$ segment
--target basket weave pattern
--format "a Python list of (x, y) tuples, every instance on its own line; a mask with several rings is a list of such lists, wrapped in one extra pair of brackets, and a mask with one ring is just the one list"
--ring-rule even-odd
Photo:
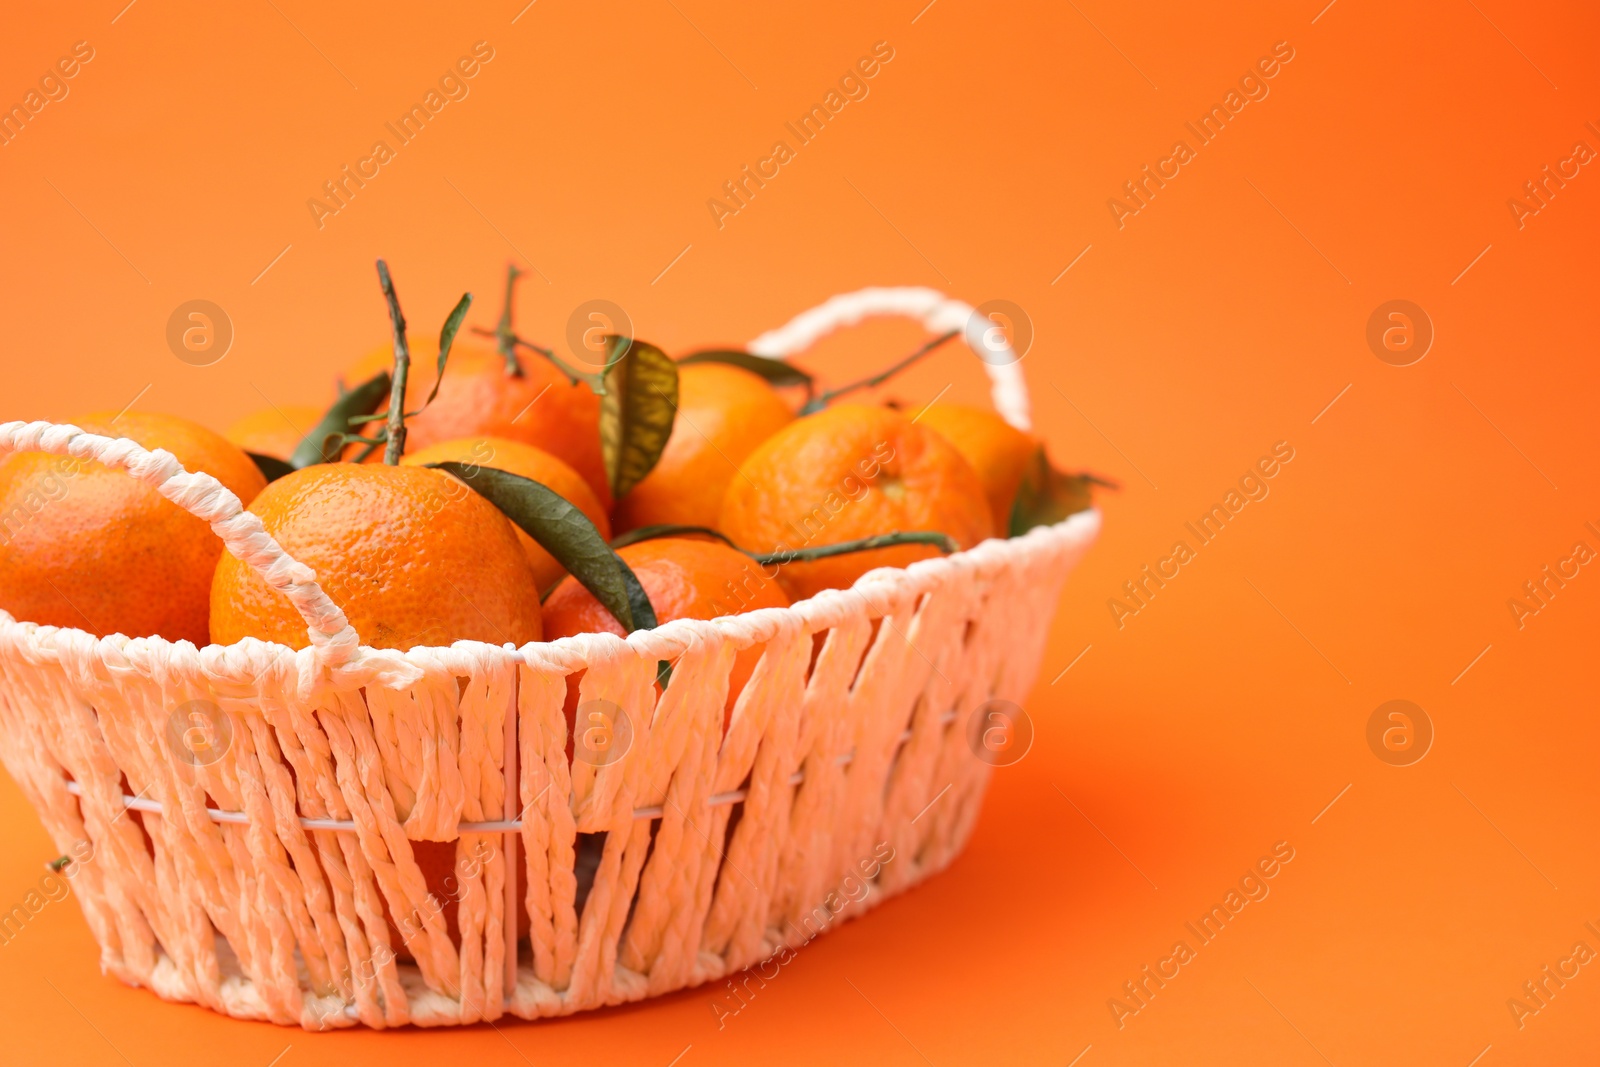
[[(793, 946), (947, 866), (968, 839), (990, 771), (969, 746), (970, 719), (991, 698), (1022, 702), (1032, 685), (1061, 583), (1098, 532), (1097, 512), (952, 556), (869, 573), (848, 591), (828, 591), (797, 605), (704, 622), (681, 620), (627, 637), (592, 634), (514, 648), (472, 642), (403, 652), (363, 647), (308, 569), (289, 559), (231, 494), (208, 475), (184, 472), (170, 455), (58, 425), (0, 424), (0, 451), (43, 450), (122, 468), (209, 522), (228, 547), (292, 599), (307, 620), (313, 644), (298, 651), (249, 639), (228, 647), (93, 635), (0, 617), (0, 756), (63, 854), (106, 970), (128, 983), (235, 1016), (309, 1027), (467, 1024), (508, 1014), (531, 1019), (631, 1001), (719, 978)], [(569, 760), (565, 701), (569, 676), (582, 671), (579, 701), (605, 700), (627, 711), (633, 737), (625, 756), (600, 766)], [(214, 762), (196, 763), (171, 734), (173, 710), (197, 700), (220, 709), (229, 743)], [(451, 931), (414, 855), (416, 841), (456, 841), (456, 930)], [(723, 737), (722, 718), (735, 653), (755, 645), (764, 650)], [(657, 664), (672, 662), (671, 684), (657, 693)], [(385, 916), (410, 917), (400, 944)]]

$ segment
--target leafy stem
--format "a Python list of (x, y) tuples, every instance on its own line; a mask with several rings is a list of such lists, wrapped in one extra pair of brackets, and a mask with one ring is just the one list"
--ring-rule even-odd
[(386, 443), (386, 435), (379, 435), (378, 437), (364, 444), (362, 450), (353, 456), (351, 461), (355, 463), (361, 463), (366, 461), (379, 446)]
[(836, 398), (862, 389), (874, 387), (881, 384), (951, 340), (961, 335), (961, 330), (953, 330), (927, 342), (910, 354), (877, 374), (824, 392), (808, 401), (801, 409), (800, 415), (812, 414), (823, 409)]
[(503, 343), (508, 347), (500, 350), (514, 352), (515, 348), (520, 347), (544, 357), (566, 377), (572, 386), (584, 381), (599, 397), (606, 395), (605, 375), (622, 355), (616, 352), (600, 372), (587, 372), (576, 368), (556, 354), (554, 350), (522, 338), (507, 326), (503, 335), (499, 327), (494, 332), (481, 327), (474, 327), (472, 332), (480, 336), (491, 336), (496, 338), (497, 348)]
[(410, 356), (406, 333), (406, 325), (386, 262), (380, 258), (376, 263), (381, 287), (386, 299), (393, 329), (394, 347), (394, 367), (392, 375), (390, 401), (387, 414), (385, 464), (397, 466), (404, 451), (406, 432), (404, 406), (410, 363)]
[(946, 554), (960, 551), (960, 546), (947, 534), (937, 531), (894, 531), (861, 539), (800, 549), (787, 549), (770, 553), (755, 553), (742, 548), (721, 532), (707, 527), (675, 524), (661, 524), (637, 528), (613, 539), (610, 543), (613, 550), (652, 539), (701, 535), (713, 537), (764, 565), (781, 565), (798, 562), (805, 562), (905, 544), (933, 544)]
[(613, 549), (619, 549), (637, 543), (655, 539), (683, 537), (693, 535), (702, 535), (714, 538), (737, 550), (744, 551), (724, 534), (712, 528), (701, 526), (677, 524), (656, 524), (636, 528), (611, 539), (610, 544)]
[(496, 347), (506, 364), (506, 373), (509, 377), (520, 378), (524, 373), (515, 351), (514, 335), (512, 327), (514, 291), (516, 283), (523, 273), (514, 263), (508, 263), (504, 299), (501, 315), (495, 329)]
[(471, 293), (464, 293), (448, 316), (440, 332), (435, 380), (427, 398), (418, 410), (408, 413), (403, 410), (410, 368), (410, 355), (406, 332), (406, 325), (386, 262), (379, 258), (377, 265), (380, 283), (387, 302), (394, 335), (394, 369), (390, 392), (390, 401), (387, 413), (349, 419), (351, 425), (380, 420), (387, 422), (382, 437), (386, 445), (384, 463), (395, 466), (404, 452), (406, 434), (405, 419), (419, 414), (431, 404), (438, 394), (454, 340), (473, 300)]
[(937, 531), (893, 531), (888, 533), (857, 540), (799, 549), (786, 549), (778, 552), (759, 554), (746, 552), (763, 565), (805, 562), (904, 544), (932, 544), (947, 554), (959, 551), (959, 545), (947, 534)]
[[(289, 466), (298, 469), (315, 464), (338, 461), (343, 450), (353, 436), (349, 432), (354, 419), (366, 418), (391, 390), (391, 378), (387, 371), (380, 371), (371, 378), (351, 388), (341, 387), (340, 394), (312, 430), (299, 443), (289, 458)], [(355, 438), (367, 444), (383, 438)]]

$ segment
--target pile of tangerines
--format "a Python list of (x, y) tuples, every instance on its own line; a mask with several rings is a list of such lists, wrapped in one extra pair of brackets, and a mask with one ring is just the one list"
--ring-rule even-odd
[[(508, 272), (504, 311), (483, 341), (455, 342), (471, 298), (464, 295), (434, 341), (412, 343), (387, 267), (379, 262), (394, 341), (348, 368), (326, 410), (270, 408), (240, 421), (224, 437), (182, 418), (128, 411), (71, 420), (84, 430), (168, 451), (188, 470), (210, 473), (240, 498), (290, 556), (308, 565), (368, 646), (399, 649), (467, 640), (516, 645), (597, 630), (620, 634), (679, 618), (704, 619), (790, 603), (828, 588), (847, 588), (863, 573), (1017, 534), (1089, 506), (1093, 475), (1061, 473), (1049, 464), (1041, 442), (982, 409), (941, 401), (915, 413), (839, 399), (926, 355), (955, 334), (937, 339), (875, 377), (826, 391), (796, 366), (731, 349), (697, 352), (675, 360), (642, 340), (608, 335), (598, 365), (576, 362), (515, 334), (509, 309), (518, 272)], [(0, 460), (0, 607), (19, 620), (109, 634), (228, 644), (249, 637), (304, 648), (307, 629), (288, 600), (222, 547), (207, 526), (135, 479), (92, 462), (21, 452)]]

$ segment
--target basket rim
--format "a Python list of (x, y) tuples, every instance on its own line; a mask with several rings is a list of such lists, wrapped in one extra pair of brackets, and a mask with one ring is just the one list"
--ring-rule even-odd
[[(880, 567), (867, 572), (847, 589), (829, 589), (783, 608), (769, 608), (707, 620), (679, 619), (621, 637), (608, 632), (588, 633), (519, 645), (463, 640), (441, 646), (418, 646), (405, 650), (375, 648), (362, 644), (347, 665), (326, 668), (335, 676), (357, 675), (397, 686), (411, 684), (432, 671), (460, 672), (459, 667), (501, 656), (523, 665), (559, 667), (569, 672), (582, 669), (598, 654), (616, 655), (625, 648), (640, 655), (671, 659), (699, 641), (722, 637), (742, 649), (771, 638), (783, 628), (810, 626), (814, 631), (836, 625), (864, 599), (873, 618), (893, 610), (887, 605), (910, 588), (922, 592), (959, 568), (995, 568), (1037, 550), (1087, 549), (1097, 537), (1103, 521), (1099, 508), (1089, 507), (1054, 525), (1037, 527), (1020, 536), (988, 539), (968, 550), (914, 562), (906, 568)], [(175, 641), (159, 636), (94, 635), (78, 628), (59, 627), (16, 619), (0, 608), (0, 644), (22, 643), (47, 655), (55, 641), (114, 653), (117, 660), (138, 649), (154, 657), (193, 658), (203, 662), (205, 674), (215, 681), (250, 681), (275, 667), (297, 665), (303, 679), (316, 647), (295, 648), (251, 637), (226, 645), (197, 646), (185, 639)]]

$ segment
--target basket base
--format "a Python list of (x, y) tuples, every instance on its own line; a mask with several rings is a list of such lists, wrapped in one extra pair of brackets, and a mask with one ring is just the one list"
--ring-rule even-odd
[[(530, 954), (524, 942), (514, 993), (494, 1013), (478, 1012), (472, 1021), (496, 1021), (508, 1016), (530, 1021), (637, 1002), (651, 997), (649, 977), (618, 964), (610, 994), (603, 1003), (577, 1001), (536, 978)], [(215, 943), (222, 979), (219, 986), (221, 1013), (242, 1021), (274, 1022), (271, 1011), (252, 980), (245, 973), (227, 940), (218, 934)], [(404, 1025), (428, 1028), (464, 1025), (462, 1002), (431, 989), (414, 963), (395, 965), (407, 1000)], [(781, 954), (797, 952), (824, 930), (808, 935), (801, 931), (786, 942), (776, 938), (777, 930), (763, 945), (761, 958), (744, 968), (729, 969), (721, 955), (702, 951), (691, 979), (672, 992), (690, 990), (745, 971), (758, 972), (769, 964), (776, 967), (788, 962)], [(306, 991), (299, 1024), (307, 1032), (353, 1028), (363, 1025), (355, 1007), (334, 995), (322, 996)], [(179, 968), (164, 951), (159, 951), (145, 987), (163, 1000), (176, 1003), (199, 1003)], [(942, 869), (954, 858), (954, 853), (939, 863), (923, 866), (891, 893), (874, 887), (861, 899), (833, 917), (826, 930), (859, 916)]]

